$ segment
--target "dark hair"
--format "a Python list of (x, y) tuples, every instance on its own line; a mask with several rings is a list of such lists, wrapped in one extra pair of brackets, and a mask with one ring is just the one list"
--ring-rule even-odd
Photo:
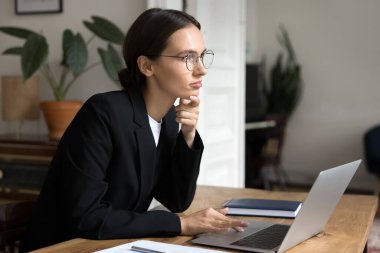
[(145, 76), (140, 71), (137, 64), (138, 57), (142, 55), (148, 56), (152, 59), (155, 59), (164, 50), (167, 45), (168, 38), (176, 31), (192, 24), (199, 29), (201, 29), (200, 23), (192, 16), (182, 11), (156, 8), (152, 8), (145, 11), (137, 18), (130, 28), (126, 36), (123, 47), (123, 55), (126, 66), (127, 67), (119, 72), (119, 80), (124, 88), (132, 84), (136, 84), (139, 85), (145, 82)]

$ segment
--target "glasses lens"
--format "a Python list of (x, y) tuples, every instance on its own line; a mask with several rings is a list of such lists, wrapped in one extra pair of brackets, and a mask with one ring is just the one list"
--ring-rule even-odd
[(210, 50), (209, 50), (205, 52), (204, 53), (202, 58), (202, 62), (204, 67), (205, 68), (207, 69), (210, 68), (213, 62), (214, 57), (214, 53)]
[(186, 59), (186, 66), (189, 71), (192, 71), (194, 68), (195, 64), (194, 62), (196, 58), (197, 60), (197, 58), (190, 54), (188, 55), (187, 55), (185, 59)]

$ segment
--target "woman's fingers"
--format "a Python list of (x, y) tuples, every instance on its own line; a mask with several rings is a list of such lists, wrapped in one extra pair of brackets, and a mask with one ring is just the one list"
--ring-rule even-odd
[[(235, 230), (239, 232), (243, 232), (245, 227), (249, 226), (248, 225), (248, 223), (244, 221), (235, 219), (232, 219), (232, 221), (230, 225)], [(226, 206), (225, 208), (217, 209), (215, 210), (224, 215), (226, 215), (228, 213), (228, 209)]]
[(193, 107), (198, 107), (200, 103), (200, 101), (199, 97), (195, 96), (190, 96), (189, 99), (186, 99), (180, 98), (179, 105), (185, 105)]
[(199, 115), (199, 106), (200, 100), (197, 96), (192, 96), (188, 99), (180, 99), (179, 104), (175, 107), (176, 115), (176, 120), (181, 126), (181, 131), (188, 146), (191, 148), (196, 134), (196, 127)]
[(218, 220), (219, 224), (214, 226), (222, 229), (223, 230), (227, 230), (228, 232), (228, 229), (232, 228), (239, 232), (240, 232), (244, 231), (244, 227), (247, 227), (248, 224), (245, 221), (225, 216), (227, 214), (228, 210), (228, 208), (223, 208), (221, 209), (216, 209), (216, 211), (220, 213), (223, 216), (219, 216), (217, 222)]
[(228, 211), (228, 207), (223, 208), (217, 209), (215, 210), (224, 215), (226, 215)]
[(180, 101), (179, 105), (175, 107), (177, 122), (178, 122), (182, 124), (189, 125), (195, 125), (198, 119), (199, 113), (199, 103), (200, 101), (198, 97), (193, 96), (189, 98), (191, 99), (180, 99)]
[(211, 208), (206, 209), (181, 218), (181, 222), (182, 232), (183, 235), (193, 235), (206, 232), (223, 233), (228, 232), (232, 228), (239, 232), (244, 230), (247, 225), (245, 221), (225, 216), (226, 208), (216, 210)]

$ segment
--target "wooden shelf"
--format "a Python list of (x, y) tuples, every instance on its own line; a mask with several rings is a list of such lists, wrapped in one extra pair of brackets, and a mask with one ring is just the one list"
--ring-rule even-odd
[(23, 160), (29, 156), (34, 157), (52, 157), (56, 150), (57, 143), (49, 140), (48, 136), (31, 135), (27, 135), (18, 137), (7, 135), (0, 135), (0, 155), (20, 156)]

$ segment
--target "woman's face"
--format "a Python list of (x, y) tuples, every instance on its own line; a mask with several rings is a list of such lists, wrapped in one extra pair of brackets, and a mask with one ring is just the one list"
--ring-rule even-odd
[(156, 84), (155, 92), (158, 92), (165, 96), (175, 99), (178, 97), (183, 98), (188, 98), (191, 96), (198, 96), (200, 88), (202, 87), (202, 78), (207, 72), (203, 66), (199, 57), (197, 63), (191, 71), (188, 70), (185, 60), (181, 58), (165, 57), (166, 56), (176, 56), (183, 57), (187, 55), (192, 54), (198, 57), (206, 50), (201, 32), (198, 28), (193, 25), (181, 29), (172, 34), (169, 38), (167, 46), (160, 55), (165, 55), (158, 58), (152, 62), (153, 73), (151, 80)]

